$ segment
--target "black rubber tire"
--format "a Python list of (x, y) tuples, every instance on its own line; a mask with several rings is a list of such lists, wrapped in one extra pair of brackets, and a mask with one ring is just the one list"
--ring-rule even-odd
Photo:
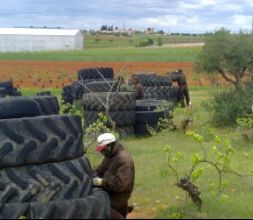
[(73, 96), (72, 95), (72, 86), (64, 86), (63, 88), (62, 97), (65, 104), (70, 103), (68, 104), (73, 104), (74, 100)]
[(82, 99), (82, 97), (84, 93), (84, 88), (81, 82), (80, 81), (76, 81), (72, 84), (71, 91), (71, 92), (73, 99), (78, 100)]
[[(110, 112), (109, 112), (111, 119), (115, 122), (117, 127), (124, 127), (131, 126), (135, 124), (135, 111), (112, 111)], [(96, 122), (99, 117), (99, 113), (102, 111), (85, 111), (85, 115), (86, 121), (89, 125), (94, 123), (95, 122)], [(105, 112), (103, 112), (101, 113), (105, 114)]]
[(113, 79), (114, 77), (114, 73), (112, 68), (86, 68), (78, 71), (78, 80), (84, 81), (89, 80), (96, 80), (105, 78), (106, 79)]
[(89, 161), (85, 158), (77, 158), (77, 159), (54, 163), (16, 167), (7, 168), (1, 169), (0, 176), (1, 188), (0, 203), (12, 203), (35, 202), (48, 202), (58, 200), (78, 199), (90, 195), (92, 190), (92, 170)]
[(139, 111), (153, 111), (157, 109), (157, 107), (164, 105), (164, 104), (168, 104), (169, 103), (165, 100), (137, 100), (136, 103), (136, 109), (134, 110)]
[(165, 94), (164, 93), (162, 87), (154, 86), (145, 86), (144, 89), (144, 93), (145, 99), (153, 99), (162, 100), (166, 100)]
[(84, 92), (86, 93), (90, 93), (95, 92), (95, 93), (100, 92), (116, 92), (117, 90), (117, 83), (115, 83), (115, 81), (98, 81), (94, 82), (90, 82), (84, 85), (89, 88), (84, 88)]
[(13, 88), (13, 81), (9, 80), (5, 81), (0, 82), (0, 87), (6, 87), (4, 88), (9, 89)]
[(19, 219), (20, 217), (24, 217), (28, 219), (111, 219), (110, 206), (110, 201), (107, 193), (99, 189), (96, 188), (92, 190), (92, 194), (83, 198), (67, 200), (62, 200), (50, 202), (25, 203), (1, 204), (0, 215), (0, 219)]
[(37, 93), (37, 96), (51, 96), (51, 94), (52, 96), (51, 91), (45, 91)]
[[(136, 106), (136, 99), (134, 93), (120, 92), (118, 93), (111, 93), (109, 100), (110, 111), (134, 111)], [(85, 110), (96, 111), (106, 111), (106, 108), (102, 103), (106, 104), (107, 102), (108, 93), (87, 93), (89, 94), (84, 94), (83, 101)]]
[(57, 97), (53, 96), (37, 96), (33, 97), (28, 97), (30, 98), (36, 102), (37, 102), (40, 107), (41, 111), (43, 115), (58, 115), (60, 110), (59, 102), (58, 101)]
[(0, 168), (32, 164), (56, 162), (73, 159), (82, 156), (84, 151), (83, 139), (83, 132), (80, 117), (67, 115), (58, 116), (54, 115), (55, 116), (43, 116), (31, 118), (10, 119), (4, 120), (0, 120)]
[(155, 129), (157, 129), (157, 124), (151, 124), (147, 125), (148, 124), (144, 125), (135, 125), (134, 128), (134, 132), (136, 136), (149, 136), (151, 135), (149, 131), (148, 127)]
[(171, 77), (165, 76), (161, 76), (157, 75), (154, 73), (141, 73), (139, 74), (134, 74), (140, 81), (140, 83), (144, 86), (170, 86), (172, 85), (172, 81)]
[(43, 115), (42, 114), (41, 110), (38, 104), (34, 101), (28, 98), (5, 98), (0, 100), (0, 119), (20, 118), (27, 117), (31, 117)]
[(178, 96), (178, 88), (169, 86), (159, 86), (161, 87), (153, 86), (147, 86), (149, 87), (144, 87), (144, 89), (145, 99), (149, 99), (164, 100), (170, 101), (177, 100)]
[(164, 118), (164, 112), (145, 111), (136, 112), (136, 118), (135, 116), (136, 123), (134, 124), (138, 125), (155, 124), (157, 124), (158, 123), (160, 118)]
[(0, 97), (6, 97), (8, 93), (7, 94), (7, 89), (4, 87), (0, 87)]

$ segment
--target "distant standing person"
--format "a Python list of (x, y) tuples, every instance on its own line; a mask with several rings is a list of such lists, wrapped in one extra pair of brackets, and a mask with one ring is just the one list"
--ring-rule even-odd
[(143, 85), (140, 82), (137, 76), (132, 76), (132, 78), (131, 83), (133, 84), (135, 96), (136, 98), (136, 100), (140, 100), (144, 99), (144, 89)]
[(180, 69), (176, 72), (176, 76), (173, 80), (177, 82), (179, 88), (178, 99), (179, 101), (182, 105), (182, 107), (185, 107), (185, 99), (186, 101), (187, 106), (192, 106), (192, 104), (190, 98), (189, 90), (186, 78), (184, 74), (182, 69)]

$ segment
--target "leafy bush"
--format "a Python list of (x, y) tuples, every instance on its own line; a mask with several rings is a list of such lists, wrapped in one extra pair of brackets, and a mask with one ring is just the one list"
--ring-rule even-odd
[(160, 36), (157, 40), (158, 44), (158, 46), (163, 46), (163, 40)]
[(253, 84), (249, 84), (238, 90), (229, 89), (223, 90), (215, 93), (213, 99), (207, 103), (206, 104), (207, 109), (212, 112), (211, 122), (216, 126), (235, 126), (238, 118), (245, 118), (249, 114), (252, 112), (253, 98)]
[(150, 46), (154, 44), (154, 40), (150, 38), (146, 39), (148, 40), (142, 41), (140, 42), (138, 46), (139, 47), (145, 47)]
[(253, 140), (253, 114), (248, 115), (247, 117), (243, 118), (238, 118), (237, 123), (238, 128), (237, 129), (239, 133), (240, 133), (244, 140), (248, 142), (252, 142)]

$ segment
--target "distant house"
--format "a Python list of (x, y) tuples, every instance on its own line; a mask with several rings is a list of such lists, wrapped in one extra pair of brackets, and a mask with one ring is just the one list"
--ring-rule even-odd
[(147, 28), (147, 31), (146, 29), (145, 34), (151, 34), (155, 33), (155, 28)]
[(51, 51), (68, 50), (72, 50), (83, 49), (84, 45), (84, 37), (82, 32), (78, 30), (54, 29), (40, 28), (42, 29), (32, 28), (0, 28), (0, 52), (19, 52), (32, 51), (30, 52), (37, 51)]

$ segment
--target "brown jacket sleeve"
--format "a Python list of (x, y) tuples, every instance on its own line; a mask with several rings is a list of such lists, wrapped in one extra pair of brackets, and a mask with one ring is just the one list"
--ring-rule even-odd
[(119, 193), (121, 193), (126, 192), (126, 191), (131, 183), (132, 179), (131, 176), (133, 172), (133, 168), (132, 168), (131, 164), (123, 162), (118, 160), (114, 162), (117, 163), (118, 166), (115, 173), (111, 173), (109, 172), (105, 173), (105, 175), (103, 179), (103, 188), (108, 191)]

